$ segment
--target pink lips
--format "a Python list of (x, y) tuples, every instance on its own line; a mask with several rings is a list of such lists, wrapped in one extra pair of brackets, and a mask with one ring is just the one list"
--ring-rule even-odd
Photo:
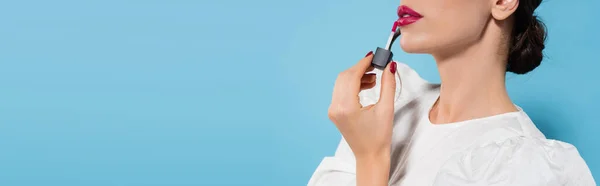
[(398, 7), (398, 14), (399, 18), (397, 21), (398, 25), (401, 26), (405, 26), (413, 23), (417, 21), (423, 17), (423, 16), (418, 13), (407, 6), (405, 5), (403, 5)]

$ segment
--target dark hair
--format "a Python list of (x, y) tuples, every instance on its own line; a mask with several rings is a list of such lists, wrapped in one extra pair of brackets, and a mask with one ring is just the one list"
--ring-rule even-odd
[(529, 72), (539, 66), (543, 58), (542, 50), (545, 48), (546, 32), (546, 27), (534, 14), (534, 10), (541, 4), (542, 0), (520, 0), (518, 7), (514, 14), (514, 22), (510, 44), (507, 65), (507, 71), (519, 74), (524, 74)]

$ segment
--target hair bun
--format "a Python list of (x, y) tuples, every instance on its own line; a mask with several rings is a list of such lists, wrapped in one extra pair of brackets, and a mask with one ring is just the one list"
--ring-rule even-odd
[[(545, 25), (534, 16), (532, 15), (535, 8), (533, 10), (529, 10), (518, 12), (517, 13), (513, 30), (512, 46), (510, 46), (509, 51), (507, 67), (507, 71), (519, 74), (524, 74), (531, 71), (540, 65), (543, 58), (543, 49), (545, 48), (546, 32)], [(525, 15), (530, 19), (523, 19)]]
[(545, 48), (544, 43), (546, 40), (546, 27), (533, 13), (538, 6), (542, 3), (542, 0), (521, 0), (514, 16), (514, 23), (512, 33), (511, 46), (509, 47), (508, 60), (506, 71), (518, 74), (524, 74), (531, 71), (540, 65), (544, 56), (542, 52)]

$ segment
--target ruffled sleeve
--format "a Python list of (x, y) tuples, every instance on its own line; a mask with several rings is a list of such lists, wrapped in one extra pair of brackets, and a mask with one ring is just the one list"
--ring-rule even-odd
[(434, 185), (459, 185), (463, 186), (470, 185), (521, 186), (519, 185), (528, 186), (565, 186), (596, 186), (595, 182), (588, 167), (575, 147), (568, 143), (540, 138), (523, 137), (519, 136), (495, 142), (491, 142), (475, 146), (451, 156), (442, 166), (435, 179)]

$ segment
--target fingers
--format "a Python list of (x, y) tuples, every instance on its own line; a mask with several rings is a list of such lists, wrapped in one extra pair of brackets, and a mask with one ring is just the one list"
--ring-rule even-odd
[(370, 65), (372, 66), (368, 67), (366, 71), (369, 72), (370, 72), (374, 70), (374, 66)]
[(360, 90), (363, 90), (373, 88), (376, 84), (376, 74), (366, 74), (362, 77), (361, 81), (361, 85)]
[(361, 90), (371, 89), (371, 88), (375, 87), (376, 83), (374, 82), (370, 83), (362, 83), (361, 86)]
[(396, 62), (392, 62), (388, 64), (388, 65), (385, 69), (382, 76), (381, 83), (381, 91), (380, 98), (377, 104), (378, 106), (385, 110), (390, 109), (393, 111), (394, 107), (395, 94), (396, 88), (396, 80), (395, 76), (397, 68), (397, 64)]
[(376, 75), (372, 74), (364, 74), (369, 69), (374, 70), (371, 67), (371, 62), (374, 54), (370, 52), (354, 66), (340, 73), (337, 78), (334, 87), (331, 104), (329, 109), (330, 113), (330, 118), (337, 118), (341, 115), (342, 116), (359, 111), (362, 107), (359, 101), (359, 93), (362, 89), (371, 88), (373, 87), (375, 83)]
[(373, 53), (371, 50), (368, 54), (355, 65), (349, 69), (355, 76), (360, 77), (367, 72), (373, 70), (373, 68), (371, 64), (373, 57)]
[(376, 81), (376, 74), (367, 74), (363, 75), (362, 80), (361, 78), (361, 83), (371, 83)]

